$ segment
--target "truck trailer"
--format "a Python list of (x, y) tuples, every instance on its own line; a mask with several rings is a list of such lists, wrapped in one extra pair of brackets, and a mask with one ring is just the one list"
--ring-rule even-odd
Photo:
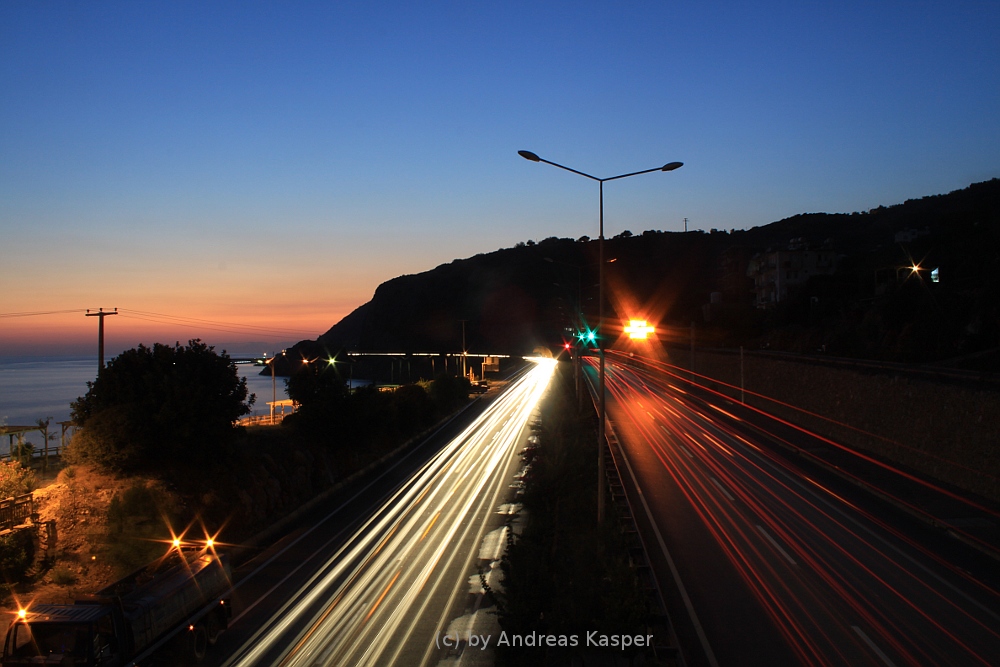
[(90, 596), (69, 605), (38, 604), (18, 611), (7, 632), (2, 657), (2, 667), (45, 664), (97, 667), (128, 667), (138, 659), (161, 649), (180, 657), (183, 664), (195, 664), (203, 658), (208, 647), (228, 625), (231, 614), (229, 595), (231, 588), (231, 571), (227, 556), (208, 549), (173, 548), (169, 554)]

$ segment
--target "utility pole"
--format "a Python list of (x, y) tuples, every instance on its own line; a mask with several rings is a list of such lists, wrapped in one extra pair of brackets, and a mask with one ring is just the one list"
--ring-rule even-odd
[(741, 399), (741, 403), (745, 404), (745, 390), (744, 367), (744, 348), (741, 344), (740, 349), (740, 377)]
[(468, 320), (460, 320), (462, 324), (462, 373), (463, 377), (467, 377), (466, 360), (466, 338), (465, 325)]
[(113, 312), (111, 311), (105, 312), (102, 307), (96, 312), (92, 312), (89, 308), (84, 316), (94, 316), (99, 317), (99, 367), (98, 372), (104, 368), (104, 317), (112, 315), (118, 315), (116, 307)]
[(695, 322), (692, 320), (690, 330), (690, 366), (691, 380), (694, 381), (695, 361)]
[(688, 225), (687, 227), (688, 219), (686, 216), (683, 220), (684, 222), (684, 232), (686, 233), (688, 230)]

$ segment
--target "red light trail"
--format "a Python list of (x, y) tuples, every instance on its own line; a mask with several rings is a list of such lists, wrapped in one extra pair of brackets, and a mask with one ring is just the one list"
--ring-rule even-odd
[[(686, 507), (674, 503), (656, 510), (662, 531), (670, 532), (670, 515), (689, 510), (799, 663), (813, 665), (990, 664), (1000, 652), (1000, 596), (997, 591), (906, 536), (903, 532), (803, 473), (773, 446), (775, 442), (796, 446), (778, 432), (792, 426), (780, 420), (762, 426), (761, 410), (736, 405), (729, 397), (688, 382), (683, 376), (661, 368), (650, 371), (623, 364), (608, 363), (609, 414), (627, 456), (635, 462), (639, 482), (647, 499), (676, 490)], [(793, 426), (797, 446), (841, 445)], [(683, 550), (686, 535), (674, 539)], [(720, 643), (718, 629), (709, 640)], [(673, 390), (683, 382), (688, 392)]]

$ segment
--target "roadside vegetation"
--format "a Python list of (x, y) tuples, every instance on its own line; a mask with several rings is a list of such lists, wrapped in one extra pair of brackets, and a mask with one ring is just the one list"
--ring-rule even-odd
[[(34, 495), (41, 521), (56, 521), (59, 545), (47, 560), (34, 552), (31, 539), (0, 538), (0, 575), (5, 583), (6, 603), (38, 593), (47, 601), (71, 602), (75, 597), (92, 592), (161, 555), (174, 536), (197, 541), (211, 536), (223, 543), (240, 543), (353, 473), (367, 467), (468, 402), (469, 384), (466, 379), (446, 376), (384, 392), (371, 388), (349, 393), (344, 378), (329, 364), (302, 365), (288, 380), (289, 394), (300, 403), (300, 410), (279, 426), (239, 427), (237, 418), (248, 413), (254, 400), (227, 355), (194, 340), (185, 345), (138, 347), (113, 358), (71, 408), (79, 429), (62, 457), (58, 476)], [(0, 465), (0, 492), (6, 498), (36, 489), (34, 472), (16, 461)]]
[(299, 406), (298, 411), (285, 419), (283, 426), (293, 431), (296, 435), (337, 449), (357, 452), (370, 449), (383, 450), (394, 447), (414, 435), (428, 428), (466, 402), (470, 391), (468, 379), (441, 374), (433, 380), (402, 386), (390, 392), (384, 392), (371, 385), (350, 391), (335, 365), (321, 362), (307, 365), (290, 376), (287, 381), (287, 393)]
[[(584, 633), (593, 630), (608, 634), (646, 634), (649, 612), (613, 516), (598, 524), (596, 520), (596, 420), (578, 413), (569, 364), (562, 364), (542, 405), (537, 447), (529, 447), (522, 456), (529, 466), (523, 498), (526, 523), (519, 537), (511, 537), (502, 563), (503, 591), (495, 591), (501, 627), (510, 635), (547, 634), (579, 636), (581, 645), (574, 648), (498, 648), (498, 665), (577, 664), (595, 651), (584, 646)], [(637, 655), (640, 651), (616, 651), (618, 657)]]
[(186, 346), (155, 344), (151, 348), (141, 345), (112, 359), (93, 382), (88, 382), (88, 392), (71, 404), (73, 422), (82, 428), (71, 444), (68, 455), (71, 462), (88, 462), (117, 472), (145, 472), (181, 466), (197, 467), (225, 457), (231, 450), (238, 432), (232, 425), (250, 410), (255, 396), (248, 396), (245, 379), (240, 379), (226, 352), (219, 354), (199, 340), (191, 340)]
[(16, 460), (12, 462), (0, 462), (0, 499), (8, 498), (27, 493), (34, 489), (36, 483), (34, 471), (27, 467), (21, 462)]
[[(34, 548), (30, 533), (26, 531), (19, 531), (0, 536), (0, 574), (5, 592), (10, 592), (12, 584), (24, 579), (34, 559)], [(35, 486), (35, 476), (33, 471), (23, 466), (20, 461), (0, 462), (0, 498), (8, 498), (31, 492)]]

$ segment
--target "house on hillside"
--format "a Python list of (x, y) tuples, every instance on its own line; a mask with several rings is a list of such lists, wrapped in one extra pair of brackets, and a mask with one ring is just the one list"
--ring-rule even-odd
[(813, 276), (834, 274), (837, 256), (830, 246), (829, 241), (818, 248), (813, 248), (802, 238), (791, 240), (785, 249), (771, 250), (755, 255), (749, 262), (746, 275), (754, 280), (755, 303), (758, 308), (770, 308), (787, 299), (791, 290), (807, 282)]

